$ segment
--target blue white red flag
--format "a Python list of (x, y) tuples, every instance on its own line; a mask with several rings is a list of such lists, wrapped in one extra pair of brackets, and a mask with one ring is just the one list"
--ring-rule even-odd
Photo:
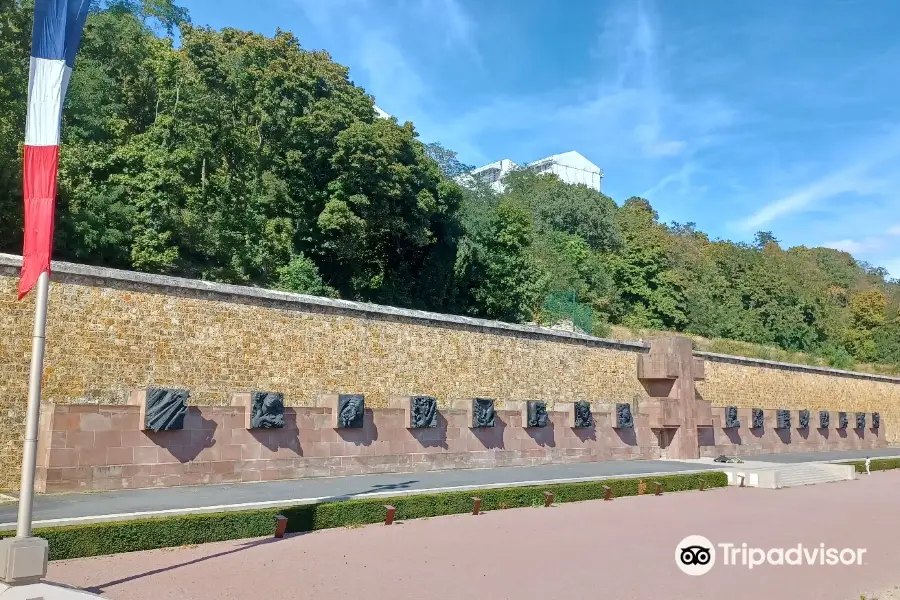
[(34, 286), (42, 272), (49, 271), (53, 240), (59, 149), (63, 105), (74, 62), (90, 6), (90, 0), (35, 0), (28, 94), (24, 158), (24, 193), (25, 215), (23, 261), (19, 286), (19, 299), (23, 298)]

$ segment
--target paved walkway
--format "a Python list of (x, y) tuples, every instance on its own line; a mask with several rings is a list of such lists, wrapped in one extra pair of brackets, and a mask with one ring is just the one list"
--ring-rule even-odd
[[(493, 512), (477, 517), (463, 515), (360, 528), (327, 530), (280, 539), (248, 540), (177, 549), (50, 563), (49, 580), (92, 589), (113, 600), (188, 600), (265, 598), (269, 600), (331, 600), (339, 598), (366, 598), (370, 600), (452, 600), (476, 598), (528, 600), (609, 598), (613, 599), (722, 600), (852, 600), (865, 591), (889, 588), (900, 582), (900, 546), (897, 542), (896, 492), (900, 487), (900, 472), (883, 472), (848, 482), (772, 490), (734, 488), (639, 497)], [(730, 543), (764, 549), (779, 548), (865, 548), (862, 564), (846, 566), (725, 566), (718, 547), (711, 572), (695, 578), (684, 574), (675, 566), (676, 547), (687, 535), (703, 535), (715, 544)]]
[[(399, 474), (383, 474), (281, 481), (115, 491), (94, 493), (36, 496), (34, 507), (35, 526), (40, 526), (48, 521), (69, 520), (101, 515), (128, 515), (169, 511), (199, 512), (204, 509), (221, 510), (225, 507), (234, 509), (295, 504), (305, 501), (350, 497), (355, 498), (377, 495), (391, 495), (457, 488), (524, 485), (561, 480), (586, 480), (633, 475), (709, 470), (709, 465), (656, 460), (638, 461), (612, 461), (580, 464), (457, 470)], [(0, 504), (0, 529), (14, 528), (17, 511), (15, 503)]]
[[(42, 495), (35, 499), (34, 514), (35, 526), (132, 518), (162, 514), (192, 513), (286, 505), (336, 498), (378, 496), (472, 487), (509, 486), (545, 483), (561, 480), (587, 480), (622, 476), (707, 470), (722, 466), (695, 461), (642, 460), (638, 461), (612, 461), (580, 464), (425, 472), (420, 473), (368, 475), (336, 478), (323, 478), (255, 483), (206, 485), (200, 486), (130, 490), (80, 494)], [(782, 454), (747, 457), (753, 461), (798, 462), (818, 460), (850, 460), (866, 456), (865, 451), (850, 451), (841, 453), (797, 454)], [(17, 509), (14, 502), (0, 503), (0, 529), (14, 529)], [(900, 447), (870, 452), (871, 456), (900, 456)]]

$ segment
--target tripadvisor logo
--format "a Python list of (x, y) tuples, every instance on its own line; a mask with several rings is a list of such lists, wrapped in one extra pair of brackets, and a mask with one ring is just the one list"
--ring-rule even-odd
[(839, 548), (826, 547), (824, 543), (817, 546), (805, 546), (801, 544), (787, 548), (773, 548), (767, 549), (751, 547), (746, 544), (724, 543), (714, 544), (707, 538), (697, 535), (691, 535), (679, 542), (675, 550), (675, 562), (679, 569), (686, 574), (693, 576), (705, 575), (718, 563), (724, 566), (735, 566), (750, 569), (764, 565), (779, 566), (813, 566), (862, 565), (866, 549), (858, 548)]

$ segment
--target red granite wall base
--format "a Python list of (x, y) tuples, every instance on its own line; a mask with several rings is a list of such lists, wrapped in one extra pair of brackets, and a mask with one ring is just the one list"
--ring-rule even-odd
[(567, 413), (552, 412), (550, 425), (540, 429), (522, 429), (520, 412), (498, 410), (495, 428), (469, 429), (465, 409), (441, 410), (437, 428), (413, 430), (405, 428), (402, 409), (367, 409), (364, 429), (336, 430), (328, 427), (329, 408), (286, 408), (284, 429), (246, 430), (244, 407), (190, 407), (182, 430), (155, 433), (138, 430), (139, 406), (45, 405), (41, 422), (46, 432), (39, 456), (38, 489), (43, 492), (59, 492), (176, 486), (214, 483), (260, 481), (363, 474), (569, 463), (621, 459), (652, 459), (661, 456), (656, 436), (647, 425), (646, 416), (636, 415), (634, 430), (614, 430), (606, 413), (595, 413), (595, 428), (575, 429), (567, 426)]
[(760, 429), (750, 429), (751, 409), (738, 409), (739, 428), (724, 429), (725, 408), (713, 407), (713, 427), (698, 428), (701, 457), (713, 457), (721, 455), (734, 456), (747, 456), (783, 452), (815, 452), (883, 448), (887, 446), (883, 424), (880, 429), (872, 429), (870, 420), (865, 429), (854, 429), (855, 415), (849, 412), (850, 425), (845, 429), (837, 429), (838, 412), (831, 412), (829, 429), (819, 429), (819, 411), (810, 411), (810, 428), (798, 429), (799, 411), (791, 411), (791, 429), (776, 429), (776, 410), (764, 410), (764, 427)]

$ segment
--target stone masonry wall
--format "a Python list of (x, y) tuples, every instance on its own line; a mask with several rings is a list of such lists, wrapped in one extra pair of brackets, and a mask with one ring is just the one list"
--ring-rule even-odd
[[(492, 396), (502, 409), (505, 401), (530, 398), (569, 402), (581, 398), (605, 402), (630, 400), (648, 395), (636, 375), (637, 355), (648, 351), (647, 345), (602, 340), (578, 334), (262, 290), (55, 262), (49, 309), (43, 399), (48, 402), (65, 403), (123, 404), (128, 390), (152, 386), (189, 388), (192, 405), (225, 406), (232, 391), (258, 389), (284, 392), (287, 406), (310, 407), (318, 393), (365, 393), (368, 408), (384, 408), (390, 395), (428, 394), (437, 397), (444, 408), (453, 397)], [(697, 383), (698, 394), (715, 405), (880, 411), (889, 442), (900, 442), (900, 380), (706, 354), (707, 381)], [(17, 487), (31, 340), (33, 295), (21, 303), (14, 299), (20, 258), (0, 254), (0, 489)]]
[(189, 408), (182, 431), (139, 431), (139, 406), (44, 405), (42, 411), (42, 442), (38, 452), (37, 491), (53, 493), (241, 482), (383, 473), (570, 463), (615, 460), (660, 458), (659, 445), (644, 416), (637, 415), (634, 429), (613, 430), (608, 413), (595, 413), (595, 427), (573, 430), (563, 412), (550, 412), (550, 423), (544, 428), (523, 428), (521, 412), (497, 410), (495, 428), (472, 429), (465, 410), (441, 408), (436, 428), (407, 429), (402, 409), (366, 409), (364, 428), (335, 430), (329, 426), (329, 408), (303, 407), (286, 409), (284, 429), (247, 430), (243, 407), (209, 406)]

